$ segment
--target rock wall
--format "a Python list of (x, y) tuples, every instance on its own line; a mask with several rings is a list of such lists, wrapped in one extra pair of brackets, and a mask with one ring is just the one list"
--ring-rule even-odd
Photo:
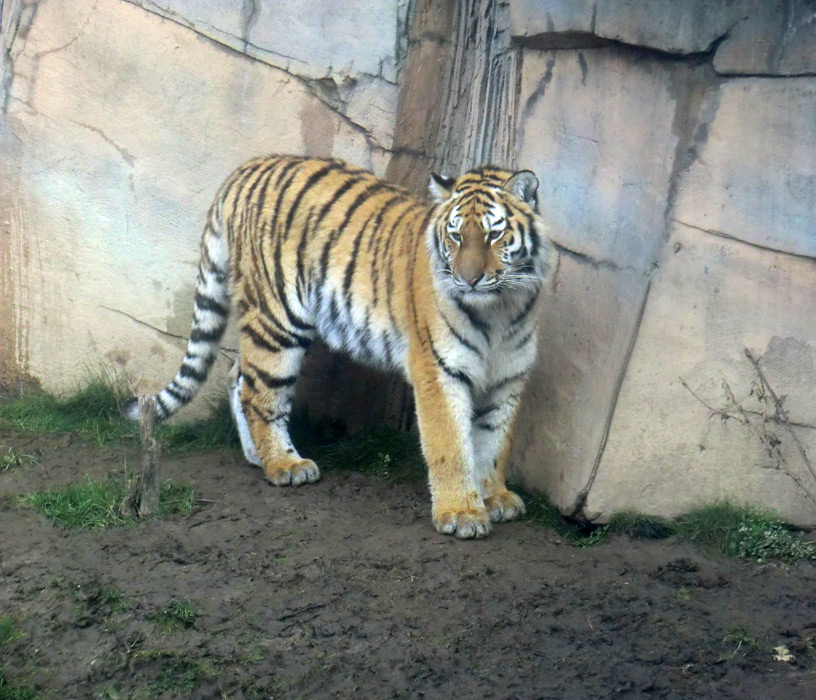
[[(536, 170), (542, 182), (540, 200), (561, 256), (542, 319), (541, 359), (529, 392), (515, 460), (526, 486), (549, 492), (563, 511), (598, 522), (625, 508), (671, 517), (719, 496), (774, 508), (795, 524), (816, 526), (816, 484), (811, 455), (816, 459), (816, 322), (816, 108), (816, 4), (807, 1), (709, 3), (702, 0), (637, 2), (589, 1), (510, 2), (510, 26), (523, 51), (517, 150), (518, 163)], [(784, 403), (777, 407), (770, 390)]]
[[(328, 3), (179, 0), (160, 4), (119, 0), (6, 0), (2, 4), (0, 162), (0, 367), (9, 375), (34, 377), (50, 390), (70, 389), (87, 374), (98, 375), (102, 364), (123, 371), (142, 390), (156, 389), (175, 374), (189, 332), (200, 235), (207, 209), (224, 176), (246, 159), (267, 152), (289, 152), (345, 158), (383, 175), (389, 161), (396, 113), (400, 26), (405, 22), (406, 4), (398, 1)], [(223, 377), (237, 343), (229, 338), (206, 396), (223, 393)], [(324, 357), (314, 365), (321, 371), (336, 367)], [(361, 374), (356, 386), (363, 392), (369, 375)]]

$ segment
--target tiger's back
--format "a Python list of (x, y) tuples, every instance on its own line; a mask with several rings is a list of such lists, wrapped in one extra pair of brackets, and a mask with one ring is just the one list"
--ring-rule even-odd
[(264, 468), (267, 478), (276, 485), (301, 484), (319, 479), (318, 465), (300, 456), (289, 438), (288, 423), (297, 377), (306, 352), (316, 336), (367, 365), (401, 370), (414, 389), (421, 442), (428, 466), (435, 525), (440, 532), (465, 537), (484, 537), (493, 522), (511, 520), (525, 512), (520, 498), (506, 489), (503, 479), (523, 384), (536, 354), (536, 304), (548, 264), (543, 224), (535, 209), (536, 176), (527, 171), (514, 173), (485, 165), (455, 180), (434, 176), (430, 187), (436, 203), (427, 203), (365, 171), (340, 161), (275, 155), (248, 162), (227, 178), (210, 210), (202, 241), (191, 337), (180, 370), (172, 382), (156, 396), (158, 417), (165, 418), (190, 401), (205, 381), (233, 303), (240, 332), (240, 356), (233, 373), (230, 401), (247, 460)]
[(422, 239), (416, 233), (424, 229), (431, 207), (401, 189), (342, 162), (280, 156), (257, 161), (224, 187), (222, 220), (231, 245), (233, 297), (241, 330), (262, 346), (275, 353), (293, 342), (305, 348), (319, 334), (332, 348), (350, 353), (355, 359), (375, 366), (404, 368), (409, 317), (404, 291), (408, 288), (406, 260)]

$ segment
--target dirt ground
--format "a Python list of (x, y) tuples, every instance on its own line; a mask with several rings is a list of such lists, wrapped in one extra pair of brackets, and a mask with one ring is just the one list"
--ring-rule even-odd
[[(98, 448), (70, 435), (46, 436), (0, 431), (0, 455), (12, 447), (39, 460), (0, 472), (0, 617), (12, 619), (21, 633), (0, 650), (8, 688), (30, 687), (38, 698), (499, 698), (670, 698), (811, 699), (816, 697), (816, 570), (812, 564), (782, 565), (718, 559), (679, 539), (634, 541), (618, 535), (590, 548), (576, 548), (550, 530), (525, 522), (499, 525), (487, 540), (460, 542), (433, 532), (427, 491), (423, 484), (393, 484), (352, 472), (330, 472), (316, 485), (284, 490), (270, 486), (233, 451), (163, 457), (163, 477), (193, 484), (199, 501), (191, 516), (96, 532), (63, 530), (32, 510), (18, 508), (16, 497), (40, 489), (105, 475), (137, 463), (137, 454), (126, 448)], [(195, 618), (174, 630), (160, 624), (161, 613), (174, 601), (188, 601)], [(774, 647), (785, 646), (793, 658), (774, 659)]]

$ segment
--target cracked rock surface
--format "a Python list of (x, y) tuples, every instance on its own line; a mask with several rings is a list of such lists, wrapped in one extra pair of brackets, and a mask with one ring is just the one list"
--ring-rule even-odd
[[(145, 390), (156, 388), (176, 371), (190, 326), (198, 244), (205, 214), (220, 183), (242, 161), (266, 152), (290, 152), (343, 158), (382, 174), (388, 162), (396, 107), (395, 62), (398, 3), (382, 3), (362, 21), (362, 7), (354, 3), (325, 5), (322, 16), (306, 13), (295, 23), (290, 4), (178, 2), (159, 6), (116, 0), (57, 0), (12, 2), (3, 3), (2, 115), (0, 125), (0, 233), (0, 328), (12, 343), (2, 343), (1, 366), (36, 377), (51, 391), (71, 387), (88, 369), (106, 362), (118, 364)], [(311, 62), (272, 60), (251, 48), (275, 45), (281, 54), (296, 50), (309, 55)], [(232, 355), (227, 351), (218, 365), (209, 391), (221, 395), (223, 375)], [(284, 19), (290, 31), (283, 41)], [(225, 347), (237, 347), (233, 336)]]

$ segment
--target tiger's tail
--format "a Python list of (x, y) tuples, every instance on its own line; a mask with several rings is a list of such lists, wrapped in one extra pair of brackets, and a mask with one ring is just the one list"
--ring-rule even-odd
[[(220, 207), (214, 206), (210, 212), (201, 243), (201, 254), (197, 278), (192, 327), (185, 355), (179, 370), (174, 379), (154, 397), (157, 420), (165, 420), (192, 401), (203, 385), (216, 358), (219, 344), (226, 329), (230, 308), (230, 260), (228, 238), (221, 225)], [(138, 400), (134, 397), (123, 406), (123, 414), (128, 420), (139, 420)]]

